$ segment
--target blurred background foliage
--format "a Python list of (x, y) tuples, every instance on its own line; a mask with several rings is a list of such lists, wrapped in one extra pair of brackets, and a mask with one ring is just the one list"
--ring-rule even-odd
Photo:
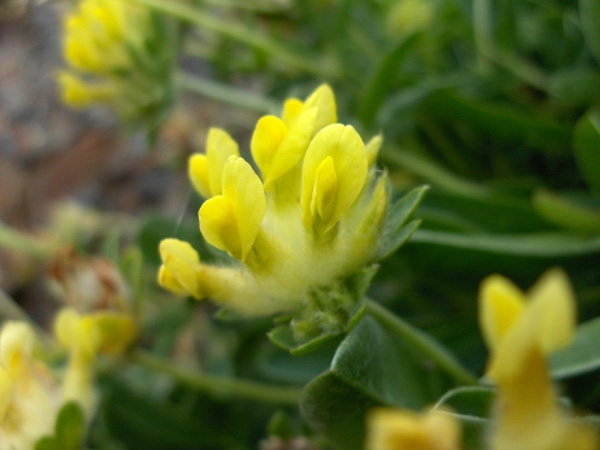
[[(173, 80), (179, 93), (163, 102), (164, 112), (152, 111), (152, 120), (143, 124), (150, 137), (147, 143), (161, 145), (157, 117), (173, 120), (190, 92), (223, 104), (228, 110), (249, 109), (250, 115), (238, 117), (235, 132), (245, 152), (257, 113), (275, 113), (283, 97), (304, 97), (322, 82), (330, 83), (336, 94), (340, 121), (353, 124), (365, 139), (380, 132), (384, 138), (380, 161), (389, 172), (396, 197), (423, 183), (432, 186), (414, 215), (423, 222), (408, 243), (382, 263), (368, 295), (440, 341), (474, 374), (481, 374), (487, 356), (477, 326), (477, 289), (482, 278), (500, 272), (526, 289), (549, 267), (560, 266), (567, 271), (577, 292), (581, 323), (595, 318), (600, 307), (600, 0), (571, 0), (129, 0), (173, 22), (179, 29)], [(372, 319), (364, 320), (346, 339), (350, 341), (329, 367), (339, 340), (309, 355), (293, 357), (270, 344), (264, 334), (274, 325), (270, 318), (240, 322), (214, 319), (211, 305), (176, 300), (155, 286), (154, 279), (159, 262), (157, 243), (168, 235), (191, 242), (205, 261), (222, 261), (224, 257), (201, 240), (196, 215), (201, 199), (190, 193), (183, 214), (175, 216), (174, 207), (120, 219), (119, 225), (105, 212), (79, 210), (61, 223), (55, 222), (31, 244), (30, 257), (48, 261), (54, 248), (68, 243), (84, 253), (104, 254), (118, 266), (144, 310), (141, 344), (149, 353), (136, 352), (117, 372), (107, 367), (100, 377), (105, 395), (100, 413), (89, 435), (90, 448), (203, 449), (255, 449), (261, 439), (263, 449), (361, 448), (362, 416), (369, 405), (386, 403), (421, 408), (436, 401), (455, 383), (438, 373), (421, 374), (422, 363), (409, 346), (395, 343), (389, 333)], [(584, 409), (600, 414), (600, 374), (592, 363), (586, 374), (572, 374), (563, 383), (565, 393)], [(177, 142), (193, 143), (160, 161), (168, 169), (182, 174), (186, 154), (203, 146), (197, 142), (206, 131), (183, 129), (192, 136)], [(240, 377), (260, 384), (234, 388), (220, 384), (216, 377)], [(364, 360), (378, 361), (356, 376), (350, 366)], [(9, 237), (0, 244), (16, 252), (28, 250)], [(219, 125), (206, 110), (201, 126)], [(361, 338), (375, 339), (369, 348), (360, 348)], [(204, 378), (187, 372), (201, 369)], [(69, 226), (76, 231), (59, 238)], [(297, 436), (312, 435), (310, 443)], [(301, 397), (302, 415), (295, 406)], [(273, 399), (263, 392), (275, 389)]]

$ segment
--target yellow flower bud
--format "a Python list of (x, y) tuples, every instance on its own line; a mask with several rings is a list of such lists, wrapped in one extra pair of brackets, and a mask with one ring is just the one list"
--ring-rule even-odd
[(261, 181), (248, 163), (242, 158), (231, 156), (223, 171), (223, 194), (207, 200), (199, 210), (200, 229), (207, 242), (220, 249), (228, 252), (237, 259), (244, 261), (250, 252), (259, 233), (266, 210), (266, 200)]
[(301, 200), (303, 224), (308, 228), (314, 226), (325, 233), (332, 229), (357, 198), (365, 183), (367, 175), (367, 157), (363, 141), (353, 127), (335, 124), (327, 127), (320, 131), (311, 142), (307, 151), (303, 166)]
[(158, 281), (160, 285), (178, 295), (182, 296), (191, 295), (198, 299), (204, 298), (202, 294), (196, 273), (196, 269), (200, 262), (199, 256), (189, 243), (171, 238), (162, 240), (159, 246), (159, 250), (163, 264), (159, 270)]

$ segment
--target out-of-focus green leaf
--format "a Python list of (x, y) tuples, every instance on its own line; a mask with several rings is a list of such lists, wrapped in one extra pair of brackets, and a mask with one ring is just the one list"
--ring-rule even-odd
[[(463, 196), (432, 189), (418, 208), (416, 214), (423, 219), (422, 228), (427, 229), (444, 229), (443, 216), (448, 216), (452, 221), (460, 223), (467, 227), (466, 231), (473, 231), (503, 233), (519, 233), (538, 232), (555, 230), (555, 226), (539, 217), (529, 203), (516, 196), (503, 196), (490, 194), (485, 198), (467, 198)], [(433, 215), (433, 220), (427, 220)], [(434, 217), (438, 214), (439, 218)]]
[(420, 221), (416, 220), (412, 221), (407, 224), (408, 219), (418, 206), (428, 188), (427, 186), (422, 186), (411, 191), (391, 205), (388, 209), (377, 245), (378, 247), (375, 259), (378, 260), (385, 258), (398, 249), (401, 245), (405, 243), (418, 227)]
[(523, 256), (547, 258), (556, 258), (588, 255), (600, 252), (600, 237), (585, 238), (557, 233), (541, 233), (525, 235), (489, 234), (463, 234), (422, 230), (417, 230), (410, 241), (412, 245), (428, 245), (452, 248), (458, 250), (462, 249), (480, 252), (509, 255), (515, 257)]
[(384, 57), (364, 92), (362, 99), (359, 105), (357, 114), (365, 126), (369, 127), (373, 124), (380, 106), (388, 94), (390, 87), (395, 75), (398, 71), (405, 58), (411, 51), (421, 34), (413, 34), (398, 43), (395, 47), (391, 49), (385, 57)]
[(347, 450), (361, 449), (364, 441), (364, 414), (370, 408), (376, 405), (393, 405), (418, 410), (435, 401), (450, 385), (448, 379), (435, 368), (425, 356), (404, 342), (395, 338), (373, 318), (365, 316), (340, 345), (333, 359), (330, 369), (307, 385), (301, 400), (301, 409), (305, 418), (313, 428), (328, 437), (336, 448)]
[(600, 28), (598, 25), (598, 17), (600, 17), (600, 0), (579, 0), (579, 8), (581, 24), (588, 48), (599, 64), (600, 62)]
[(600, 318), (598, 318), (579, 325), (575, 334), (573, 341), (565, 348), (555, 353), (550, 356), (550, 365), (552, 376), (560, 378), (566, 378), (586, 373), (600, 368)]
[(468, 123), (479, 130), (490, 133), (499, 138), (510, 139), (516, 139), (536, 145), (551, 146), (556, 149), (568, 146), (570, 134), (569, 128), (541, 115), (532, 115), (512, 107), (490, 103), (464, 97), (455, 92), (449, 91), (438, 91), (430, 95), (428, 99), (428, 108), (430, 112), (444, 118)]
[(595, 102), (600, 101), (600, 72), (586, 67), (575, 67), (562, 70), (554, 74), (550, 78), (549, 92), (552, 97), (566, 104), (578, 106), (587, 106)]
[(82, 446), (85, 432), (85, 421), (84, 414), (79, 404), (75, 402), (67, 402), (60, 410), (55, 423), (55, 432), (54, 436), (47, 436), (42, 438), (36, 443), (35, 450), (80, 450)]
[(579, 120), (574, 130), (572, 146), (582, 176), (593, 191), (600, 197), (600, 109), (596, 109), (590, 111)]
[[(140, 389), (141, 381), (134, 386), (122, 381), (110, 380), (110, 386), (103, 401), (102, 410), (103, 419), (111, 435), (123, 442), (130, 448), (143, 448), (149, 450), (195, 450), (200, 448), (208, 450), (242, 450), (248, 447), (249, 442), (245, 442), (247, 438), (249, 420), (241, 421), (235, 409), (224, 403), (213, 401), (207, 398), (199, 398), (194, 402), (194, 394), (185, 392), (186, 400), (182, 405), (163, 395), (151, 394)], [(264, 418), (263, 412), (255, 404), (254, 409), (256, 418)]]
[(568, 198), (549, 191), (545, 189), (539, 189), (534, 192), (532, 199), (532, 206), (543, 218), (561, 227), (575, 231), (587, 233), (600, 233), (600, 209), (593, 209)]

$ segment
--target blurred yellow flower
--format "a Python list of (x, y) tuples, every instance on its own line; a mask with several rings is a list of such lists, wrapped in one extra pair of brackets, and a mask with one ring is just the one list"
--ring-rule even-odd
[(80, 109), (94, 103), (105, 103), (114, 108), (125, 121), (136, 124), (143, 124), (151, 128), (158, 124), (172, 100), (173, 93), (171, 68), (174, 60), (174, 34), (161, 17), (157, 17), (150, 11), (122, 0), (81, 0), (76, 10), (66, 16), (64, 21), (63, 56), (70, 69), (61, 72), (58, 77), (64, 103)]
[(442, 411), (432, 410), (425, 413), (417, 413), (410, 411), (391, 408), (379, 408), (369, 411), (366, 421), (367, 431), (365, 450), (461, 450), (461, 429), (458, 420), (453, 416)]
[(249, 148), (262, 176), (258, 176), (247, 162), (239, 156), (238, 146), (225, 131), (213, 129), (209, 132), (206, 155), (193, 155), (190, 159), (190, 178), (197, 191), (207, 199), (199, 211), (200, 229), (207, 242), (244, 264), (232, 267), (211, 266), (200, 262), (197, 253), (187, 244), (167, 238), (161, 245), (162, 266), (159, 273), (159, 284), (179, 295), (192, 295), (197, 298), (209, 297), (220, 304), (247, 315), (260, 315), (299, 310), (315, 289), (329, 289), (373, 261), (377, 240), (387, 206), (386, 175), (378, 174), (374, 164), (382, 139), (378, 135), (366, 145), (353, 127), (334, 123), (337, 119), (335, 100), (330, 86), (322, 85), (305, 100), (289, 99), (284, 103), (282, 118), (267, 115), (258, 120)]
[(32, 449), (39, 438), (53, 433), (55, 420), (61, 405), (61, 387), (56, 381), (49, 368), (35, 356), (37, 342), (34, 330), (29, 324), (21, 322), (6, 322), (0, 333), (0, 450), (26, 449)]
[(483, 336), (492, 353), (487, 374), (498, 386), (495, 424), (491, 437), (491, 448), (495, 450), (576, 450), (598, 449), (598, 439), (594, 431), (569, 421), (560, 409), (557, 396), (549, 376), (545, 358), (550, 353), (567, 344), (572, 337), (575, 326), (575, 298), (567, 276), (560, 270), (552, 269), (543, 276), (527, 295), (522, 292), (508, 280), (498, 275), (489, 276), (481, 285), (480, 294), (479, 318)]

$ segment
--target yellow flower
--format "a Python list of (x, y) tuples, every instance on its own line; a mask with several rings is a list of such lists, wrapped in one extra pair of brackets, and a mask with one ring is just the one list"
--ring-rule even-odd
[(76, 10), (66, 16), (64, 21), (63, 54), (70, 70), (60, 72), (58, 78), (64, 103), (79, 108), (95, 103), (106, 103), (115, 108), (123, 120), (133, 123), (143, 123), (150, 127), (156, 126), (164, 114), (164, 110), (171, 102), (173, 89), (171, 75), (174, 58), (174, 34), (162, 18), (154, 17), (152, 12), (141, 7), (132, 5), (123, 0), (81, 0)]
[(304, 161), (302, 176), (302, 184), (301, 201), (303, 222), (306, 227), (316, 226), (325, 233), (331, 230), (354, 202), (363, 188), (367, 175), (368, 164), (367, 155), (363, 141), (353, 127), (336, 124), (327, 127), (319, 132), (311, 142)]
[(53, 432), (55, 419), (60, 405), (59, 389), (50, 371), (41, 361), (37, 361), (34, 355), (36, 340), (34, 331), (29, 324), (19, 322), (6, 322), (0, 333), (0, 449), (32, 449), (39, 438)]
[(410, 411), (390, 408), (379, 408), (370, 411), (367, 416), (367, 433), (365, 450), (459, 450), (461, 446), (461, 432), (460, 425), (455, 417), (442, 411), (431, 410), (425, 413), (419, 414)]
[(262, 183), (249, 164), (241, 158), (232, 156), (224, 167), (222, 181), (222, 194), (214, 197), (206, 201), (199, 210), (200, 229), (207, 242), (219, 249), (226, 251), (239, 260), (244, 261), (252, 248), (260, 230), (266, 209), (266, 201)]
[(560, 450), (565, 448), (583, 450), (599, 448), (597, 438), (592, 430), (570, 423), (559, 408), (558, 400), (549, 375), (545, 358), (549, 353), (567, 344), (572, 337), (575, 325), (575, 299), (568, 279), (562, 271), (555, 269), (546, 273), (531, 290), (527, 296), (508, 280), (498, 275), (489, 276), (482, 284), (480, 292), (480, 323), (484, 338), (492, 353), (487, 375), (498, 385), (496, 420), (491, 440), (491, 448), (495, 450)]
[[(190, 161), (190, 176), (197, 189), (207, 198), (199, 212), (200, 229), (207, 243), (228, 253), (240, 263), (231, 267), (219, 267), (201, 263), (196, 253), (188, 244), (168, 239), (161, 243), (160, 250), (163, 263), (159, 272), (159, 284), (179, 295), (191, 295), (199, 299), (207, 297), (222, 305), (247, 315), (262, 315), (283, 312), (295, 312), (306, 306), (316, 294), (342, 288), (346, 279), (373, 261), (377, 241), (387, 205), (386, 175), (380, 176), (373, 164), (382, 141), (378, 135), (366, 147), (354, 127), (331, 123), (337, 119), (333, 91), (325, 84), (303, 101), (291, 98), (285, 102), (282, 117), (266, 116), (259, 120), (251, 140), (251, 152), (262, 176), (262, 180), (245, 160), (237, 156), (238, 147), (225, 132), (210, 130), (206, 156), (196, 154)], [(341, 323), (351, 315), (356, 303), (341, 306), (332, 301), (331, 307), (340, 318), (336, 330), (344, 329)], [(341, 293), (330, 294), (338, 299)]]

